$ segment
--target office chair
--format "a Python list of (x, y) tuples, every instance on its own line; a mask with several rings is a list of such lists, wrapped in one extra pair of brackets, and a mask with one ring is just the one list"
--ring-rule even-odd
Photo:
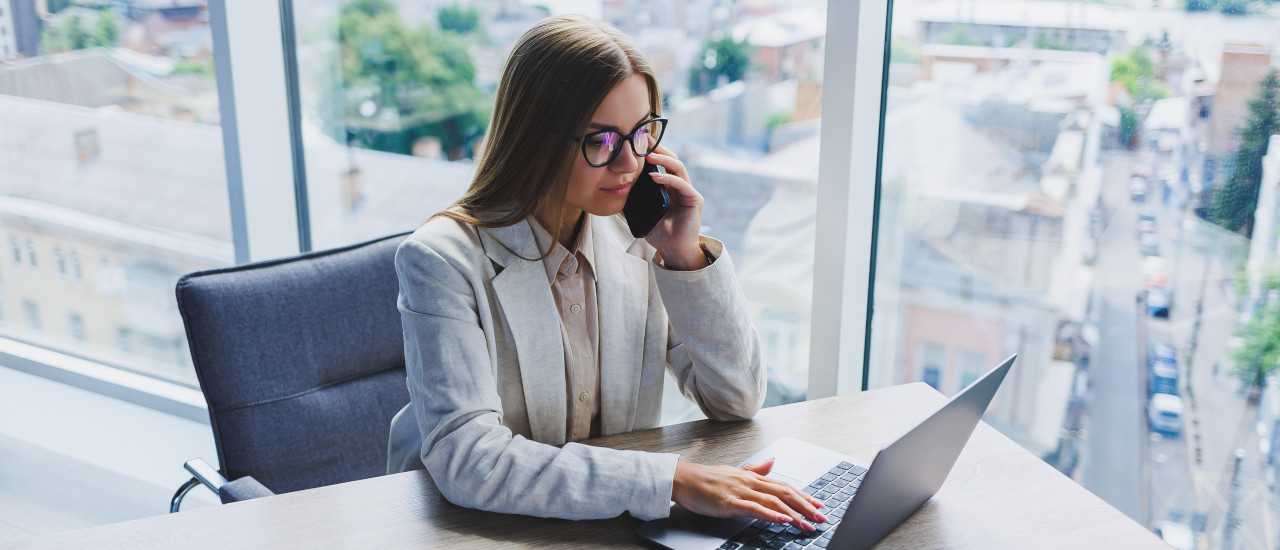
[(386, 472), (388, 430), (392, 416), (408, 402), (401, 322), (396, 306), (398, 282), (394, 266), (394, 253), (407, 232), (350, 246), (283, 259), (187, 274), (176, 283), (176, 295), (200, 387), (207, 401), (220, 472), (197, 457), (184, 465), (193, 476), (171, 499), (171, 512), (176, 512), (187, 492), (199, 483), (209, 488), (225, 503), (377, 476)]

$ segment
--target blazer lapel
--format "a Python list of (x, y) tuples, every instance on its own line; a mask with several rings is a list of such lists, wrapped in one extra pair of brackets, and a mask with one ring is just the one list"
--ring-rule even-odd
[(601, 435), (606, 435), (630, 431), (633, 425), (642, 369), (649, 287), (649, 269), (647, 260), (627, 253), (627, 249), (635, 239), (628, 234), (623, 234), (614, 220), (592, 217), (597, 275), (597, 299), (599, 314), (599, 355), (601, 366)]
[(515, 342), (526, 408), (532, 437), (536, 441), (557, 445), (565, 443), (567, 413), (564, 353), (557, 311), (545, 271), (538, 262), (521, 260), (512, 250), (527, 258), (539, 257), (532, 231), (527, 222), (521, 222), (508, 227), (480, 229), (480, 234), (487, 256), (504, 268), (491, 280), (498, 303)]

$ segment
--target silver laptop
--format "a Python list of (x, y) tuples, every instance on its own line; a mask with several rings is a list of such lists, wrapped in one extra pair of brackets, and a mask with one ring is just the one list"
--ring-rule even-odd
[(642, 537), (674, 550), (823, 549), (839, 550), (868, 549), (928, 501), (940, 488), (1016, 358), (1016, 353), (954, 396), (946, 405), (882, 450), (870, 464), (830, 450), (790, 438), (782, 438), (744, 461), (742, 465), (758, 463), (775, 456), (775, 464), (768, 477), (784, 481), (825, 503), (821, 511), (832, 523), (816, 525), (818, 532), (803, 532), (792, 526), (740, 517), (721, 519), (697, 515), (674, 504), (669, 518), (645, 522), (636, 531)]

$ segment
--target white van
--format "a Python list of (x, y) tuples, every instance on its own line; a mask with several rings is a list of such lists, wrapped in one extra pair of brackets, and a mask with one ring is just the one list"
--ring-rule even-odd
[(1162, 393), (1153, 393), (1150, 398), (1148, 409), (1149, 423), (1152, 430), (1170, 436), (1177, 436), (1180, 432), (1183, 409), (1183, 402), (1179, 396)]

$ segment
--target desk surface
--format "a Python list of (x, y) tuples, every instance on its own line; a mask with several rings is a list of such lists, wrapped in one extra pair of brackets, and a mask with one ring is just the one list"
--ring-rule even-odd
[[(605, 520), (575, 522), (490, 513), (456, 507), (443, 499), (425, 472), (415, 471), (221, 506), (92, 528), (22, 543), (23, 548), (82, 548), (105, 547), (156, 548), (478, 548), (511, 547), (568, 548), (634, 548), (644, 546), (633, 532), (640, 521), (627, 516)], [(1167, 548), (1154, 535), (982, 422), (939, 493), (883, 540), (877, 548)], [(623, 449), (677, 453), (693, 462), (735, 464), (782, 436), (797, 438), (869, 461), (877, 451), (946, 402), (941, 394), (919, 383), (765, 409), (754, 420), (732, 423), (701, 421), (591, 440), (590, 444)]]

